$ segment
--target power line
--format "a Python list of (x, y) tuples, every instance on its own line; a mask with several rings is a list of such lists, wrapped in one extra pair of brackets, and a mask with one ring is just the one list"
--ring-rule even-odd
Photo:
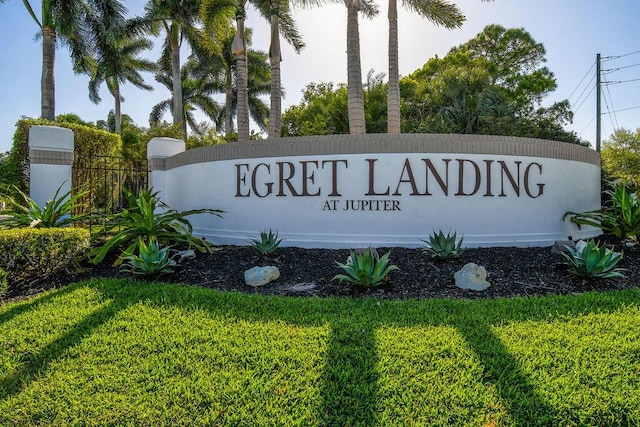
[(575, 113), (579, 110), (589, 97), (595, 90), (595, 85), (582, 101), (578, 107), (574, 110), (574, 114)]
[(579, 133), (578, 136), (581, 136), (587, 128), (588, 127), (592, 124), (596, 117), (595, 114), (593, 117), (587, 124)]
[(633, 79), (616, 81), (611, 81), (603, 84), (611, 85), (616, 84), (618, 84), (632, 82), (636, 81), (640, 81), (640, 78), (637, 78)]
[(602, 61), (609, 61), (625, 57), (639, 53), (640, 53), (640, 50), (639, 50), (637, 51), (636, 51), (621, 55), (604, 57), (603, 56)]
[(637, 106), (620, 109), (605, 113), (603, 113), (603, 115), (606, 114), (613, 114), (613, 113), (626, 111), (640, 108), (640, 105)]
[[(587, 89), (589, 89), (589, 87), (594, 87), (596, 86), (591, 86), (591, 84), (596, 77), (595, 74), (594, 74), (589, 82), (582, 91), (573, 104), (577, 104), (581, 100)], [(568, 97), (571, 98), (571, 97), (572, 96)]]
[[(569, 100), (580, 86), (587, 76), (593, 69), (595, 65), (595, 61), (584, 75), (580, 81), (568, 97)], [(593, 74), (591, 80), (593, 80)]]
[(624, 69), (640, 66), (640, 63), (636, 63), (631, 65), (625, 66), (609, 69), (602, 70), (603, 73), (611, 73)]
[[(607, 108), (607, 111), (612, 110), (610, 111), (615, 111), (613, 105), (613, 103), (609, 87), (609, 86), (605, 84), (607, 83), (605, 79), (604, 84), (606, 86), (606, 90), (609, 97), (609, 102), (607, 102), (607, 98), (606, 95), (604, 96), (605, 104)], [(617, 116), (616, 117), (615, 113), (611, 113), (609, 116), (613, 128), (616, 129), (619, 127)], [(611, 108), (609, 108), (609, 103), (611, 104)], [(615, 118), (615, 126), (613, 122)]]

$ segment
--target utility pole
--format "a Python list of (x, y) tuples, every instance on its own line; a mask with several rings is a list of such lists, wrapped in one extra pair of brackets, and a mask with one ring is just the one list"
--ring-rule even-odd
[(601, 54), (598, 52), (596, 60), (596, 151), (599, 152), (601, 151)]

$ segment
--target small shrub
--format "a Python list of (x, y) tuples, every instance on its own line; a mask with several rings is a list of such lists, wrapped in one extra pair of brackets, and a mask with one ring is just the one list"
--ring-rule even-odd
[(5, 270), (1, 268), (0, 269), (0, 297), (1, 297), (6, 293), (8, 289), (8, 285), (7, 274)]
[(565, 247), (569, 253), (560, 252), (567, 261), (569, 268), (573, 274), (586, 278), (601, 278), (605, 279), (616, 278), (623, 278), (622, 270), (615, 267), (622, 258), (622, 254), (614, 252), (604, 246), (600, 246), (591, 240), (583, 244), (578, 242), (575, 249), (566, 245)]
[(254, 238), (250, 238), (251, 245), (261, 256), (266, 257), (274, 254), (282, 240), (283, 239), (278, 239), (278, 233), (276, 230), (275, 232), (270, 229), (268, 232), (264, 231), (260, 231), (260, 239)]
[(374, 253), (372, 247), (359, 254), (350, 250), (350, 256), (351, 262), (343, 264), (336, 261), (337, 265), (344, 270), (346, 274), (340, 274), (335, 276), (332, 280), (339, 280), (341, 284), (345, 281), (361, 287), (366, 288), (377, 286), (383, 283), (387, 278), (390, 272), (399, 268), (394, 265), (388, 265), (390, 252), (379, 258)]
[[(81, 221), (86, 219), (91, 215), (88, 213), (72, 216), (72, 211), (81, 206), (77, 201), (87, 193), (82, 191), (72, 195), (70, 191), (59, 197), (62, 186), (59, 186), (52, 199), (46, 202), (44, 207), (42, 207), (30, 197), (16, 187), (12, 188), (3, 196), (6, 202), (6, 207), (2, 214), (9, 216), (0, 222), (0, 228), (18, 228), (22, 227), (35, 228), (50, 228), (67, 226), (77, 221)], [(18, 195), (18, 199), (7, 193), (14, 193)]]
[(423, 242), (428, 246), (422, 249), (425, 252), (429, 254), (431, 258), (444, 259), (453, 259), (458, 257), (466, 250), (462, 248), (463, 236), (458, 241), (456, 233), (451, 236), (449, 231), (445, 236), (441, 230), (437, 233), (432, 233), (429, 237), (429, 241), (421, 240)]
[(608, 190), (603, 193), (610, 198), (609, 206), (599, 210), (591, 211), (581, 213), (571, 212), (567, 212), (563, 217), (563, 221), (566, 217), (570, 217), (570, 221), (579, 226), (586, 225), (599, 228), (605, 233), (613, 235), (618, 238), (623, 239), (628, 239), (637, 244), (640, 237), (640, 199), (637, 194), (633, 192), (629, 192), (625, 186), (621, 184), (617, 184), (612, 190)]
[(139, 256), (134, 255), (126, 256), (120, 270), (129, 272), (135, 275), (148, 276), (159, 276), (163, 274), (168, 274), (173, 273), (178, 266), (176, 259), (177, 254), (172, 254), (169, 246), (161, 248), (156, 238), (151, 238), (149, 245), (145, 244), (144, 240), (140, 239), (138, 246)]
[(69, 227), (65, 228), (40, 228), (32, 229), (28, 228), (4, 230), (0, 231), (0, 266), (7, 274), (7, 280), (10, 289), (27, 289), (44, 280), (68, 265), (75, 258), (83, 254), (90, 247), (90, 238), (88, 230)]
[(93, 239), (106, 238), (105, 242), (91, 251), (90, 255), (93, 263), (97, 264), (101, 262), (110, 250), (121, 247), (126, 246), (123, 252), (116, 261), (116, 265), (120, 265), (127, 257), (133, 255), (140, 241), (150, 242), (154, 238), (161, 244), (169, 245), (182, 244), (204, 253), (214, 251), (213, 246), (207, 242), (192, 235), (192, 225), (185, 217), (193, 214), (208, 213), (221, 217), (221, 211), (212, 209), (201, 209), (178, 212), (171, 209), (159, 199), (157, 192), (153, 193), (149, 190), (143, 190), (137, 197), (130, 191), (125, 189), (125, 195), (127, 199), (129, 208), (108, 218), (103, 229)]

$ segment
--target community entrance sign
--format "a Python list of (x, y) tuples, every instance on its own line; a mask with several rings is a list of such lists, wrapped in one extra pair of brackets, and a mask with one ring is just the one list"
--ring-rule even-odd
[(570, 236), (576, 239), (596, 236), (600, 231), (592, 228), (578, 229), (573, 223), (561, 221), (564, 212), (593, 210), (600, 207), (600, 165), (598, 153), (585, 147), (552, 141), (497, 136), (408, 134), (288, 138), (206, 147), (185, 151), (182, 141), (160, 138), (152, 140), (148, 148), (152, 186), (173, 209), (215, 208), (224, 210), (223, 219), (203, 215), (191, 218), (195, 233), (216, 244), (245, 244), (262, 230), (277, 230), (285, 246), (351, 248), (371, 245), (417, 247), (433, 230), (454, 231), (463, 236), (466, 246), (546, 246)]

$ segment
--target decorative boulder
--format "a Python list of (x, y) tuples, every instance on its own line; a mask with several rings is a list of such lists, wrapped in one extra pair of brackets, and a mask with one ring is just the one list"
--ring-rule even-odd
[(274, 266), (267, 266), (263, 267), (255, 267), (248, 270), (244, 272), (244, 279), (246, 284), (250, 286), (255, 287), (263, 286), (273, 281), (278, 279), (280, 275), (279, 269)]
[(474, 263), (467, 263), (462, 269), (455, 273), (454, 277), (456, 286), (462, 289), (468, 289), (478, 291), (486, 290), (491, 284), (487, 281), (486, 282), (487, 273), (485, 268)]

